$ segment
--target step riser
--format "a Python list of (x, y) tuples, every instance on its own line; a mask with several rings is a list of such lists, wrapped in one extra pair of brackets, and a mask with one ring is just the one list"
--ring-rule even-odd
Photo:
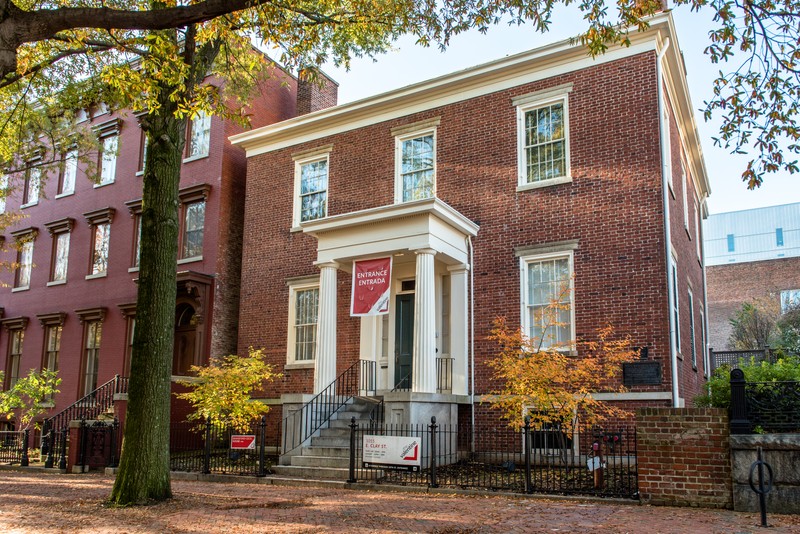
[(291, 466), (306, 467), (321, 467), (326, 468), (330, 467), (337, 468), (349, 468), (349, 458), (324, 457), (318, 456), (296, 456), (292, 458)]
[(306, 456), (334, 457), (339, 458), (349, 458), (349, 447), (308, 447), (301, 450), (301, 455)]
[(333, 437), (321, 437), (315, 437), (311, 439), (311, 446), (326, 447), (349, 447), (349, 439)]

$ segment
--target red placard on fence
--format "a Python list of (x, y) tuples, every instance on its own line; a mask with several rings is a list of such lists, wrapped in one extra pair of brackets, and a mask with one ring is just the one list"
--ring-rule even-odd
[(255, 446), (256, 436), (254, 435), (232, 435), (230, 448), (235, 449), (254, 450)]
[(370, 316), (387, 314), (389, 310), (389, 300), (392, 262), (392, 257), (353, 261), (353, 273), (351, 299), (351, 316)]

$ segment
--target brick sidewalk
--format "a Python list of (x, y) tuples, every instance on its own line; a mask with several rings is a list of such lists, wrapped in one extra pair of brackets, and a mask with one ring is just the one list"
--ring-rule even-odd
[[(594, 530), (610, 533), (632, 532), (639, 533), (739, 533), (760, 532), (758, 515), (716, 510), (656, 507), (608, 503), (565, 501), (492, 496), (435, 495), (415, 493), (368, 491), (323, 487), (260, 485), (240, 483), (227, 484), (191, 481), (173, 481), (174, 498), (168, 502), (150, 506), (127, 508), (108, 508), (102, 503), (109, 494), (113, 478), (102, 475), (70, 475), (0, 471), (0, 532), (112, 532), (117, 533), (172, 532), (218, 532), (229, 534), (248, 532), (288, 533), (334, 532), (421, 532), (456, 534), (466, 533), (585, 532)], [(771, 533), (800, 532), (800, 516), (770, 515)]]

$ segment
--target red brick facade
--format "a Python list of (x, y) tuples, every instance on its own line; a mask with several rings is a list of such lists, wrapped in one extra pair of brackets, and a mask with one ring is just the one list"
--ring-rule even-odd
[[(83, 396), (82, 376), (84, 372), (86, 327), (80, 320), (76, 310), (97, 309), (103, 318), (97, 375), (98, 385), (127, 372), (124, 364), (130, 333), (130, 319), (135, 308), (137, 270), (133, 268), (136, 221), (129, 210), (130, 202), (141, 198), (140, 156), (143, 138), (135, 116), (125, 111), (94, 116), (90, 124), (95, 125), (119, 118), (119, 136), (114, 183), (97, 187), (85, 177), (85, 164), (79, 164), (74, 194), (57, 198), (58, 182), (57, 171), (50, 171), (44, 183), (38, 204), (20, 209), (21, 199), (20, 180), (10, 182), (16, 189), (7, 198), (7, 212), (21, 211), (26, 217), (6, 230), (5, 244), (13, 243), (11, 233), (21, 228), (33, 227), (39, 230), (34, 245), (30, 288), (22, 291), (12, 291), (14, 273), (1, 273), (0, 281), (9, 285), (0, 289), (0, 307), (4, 318), (27, 318), (20, 367), (21, 376), (44, 365), (45, 329), (37, 319), (37, 315), (63, 313), (63, 328), (58, 359), (58, 371), (62, 381), (53, 412), (58, 411)], [(201, 326), (196, 331), (204, 333), (198, 345), (201, 351), (198, 361), (207, 361), (209, 356), (235, 352), (238, 334), (239, 288), (246, 166), (244, 151), (230, 144), (228, 136), (243, 131), (240, 127), (212, 116), (208, 156), (185, 161), (181, 171), (180, 190), (205, 185), (207, 190), (202, 257), (178, 262), (179, 292), (187, 302), (192, 301)], [(284, 120), (295, 114), (296, 80), (276, 69), (270, 78), (262, 83), (249, 111), (252, 125), (259, 126)], [(112, 209), (106, 277), (88, 278), (93, 233), (84, 213), (107, 207)], [(54, 245), (46, 224), (64, 218), (72, 218), (66, 283), (48, 285)], [(6, 327), (0, 333), (0, 368), (8, 372), (9, 332)], [(16, 251), (9, 247), (2, 260), (15, 261)]]
[[(318, 240), (291, 227), (295, 173), (294, 156), (329, 145), (328, 216), (333, 216), (394, 204), (395, 140), (392, 129), (436, 118), (436, 196), (481, 227), (473, 243), (474, 304), (475, 394), (488, 394), (494, 387), (487, 361), (497, 349), (487, 338), (493, 319), (505, 315), (513, 325), (520, 322), (520, 262), (515, 249), (567, 242), (578, 243), (574, 251), (574, 295), (577, 338), (590, 340), (599, 328), (611, 323), (619, 335), (630, 335), (634, 346), (648, 348), (648, 358), (661, 364), (663, 380), (659, 386), (633, 386), (632, 392), (671, 392), (669, 312), (656, 54), (652, 51), (624, 57), (382, 121), (361, 121), (359, 127), (255, 153), (249, 157), (242, 281), (239, 352), (250, 346), (264, 346), (272, 362), (282, 371), (287, 360), (288, 282), (297, 277), (319, 275), (315, 265)], [(517, 111), (512, 98), (568, 85), (570, 182), (536, 189), (517, 190)], [(668, 196), (672, 243), (677, 258), (681, 330), (680, 395), (688, 404), (703, 382), (700, 312), (704, 298), (702, 266), (696, 251), (695, 216), (691, 211), (689, 233), (683, 227), (682, 187)], [(360, 321), (349, 316), (350, 278), (347, 272), (338, 272), (337, 368), (340, 372), (359, 358)], [(311, 391), (314, 369), (285, 369), (283, 378), (269, 387), (268, 396)], [(688, 301), (688, 287), (693, 290), (697, 371), (691, 366)], [(681, 176), (679, 121), (671, 120), (673, 174)], [(669, 405), (672, 401), (662, 394), (656, 404)], [(690, 200), (688, 209), (695, 210), (698, 204)]]
[(728, 416), (724, 409), (684, 409), (643, 408), (637, 412), (637, 455), (639, 490), (642, 502), (659, 505), (732, 508), (732, 483)]

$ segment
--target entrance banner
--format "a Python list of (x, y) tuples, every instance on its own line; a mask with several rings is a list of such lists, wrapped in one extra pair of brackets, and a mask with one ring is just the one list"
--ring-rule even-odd
[(389, 302), (391, 277), (392, 257), (365, 260), (357, 260), (353, 262), (353, 271), (351, 301), (351, 316), (370, 316), (383, 315), (389, 313)]

